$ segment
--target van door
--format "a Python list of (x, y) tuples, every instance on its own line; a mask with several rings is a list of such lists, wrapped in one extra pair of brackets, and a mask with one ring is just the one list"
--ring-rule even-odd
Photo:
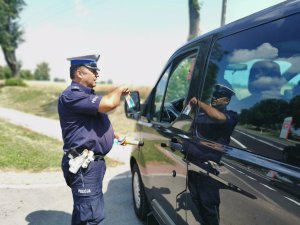
[(233, 224), (237, 225), (270, 224), (299, 224), (300, 218), (300, 162), (295, 158), (294, 162), (285, 163), (282, 156), (286, 148), (297, 148), (299, 141), (298, 137), (280, 134), (286, 118), (292, 117), (294, 122), (291, 126), (299, 127), (299, 95), (297, 91), (300, 75), (300, 33), (295, 28), (300, 22), (300, 15), (296, 14), (219, 39), (214, 42), (208, 62), (207, 71), (202, 92), (188, 100), (195, 98), (192, 102), (197, 111), (196, 116), (191, 128), (199, 139), (189, 143), (187, 148), (188, 156), (188, 193), (187, 204), (188, 208), (187, 217), (188, 224)]
[[(143, 116), (139, 123), (140, 134), (145, 144), (141, 149), (139, 158), (143, 161), (140, 168), (146, 190), (149, 194), (151, 203), (155, 213), (159, 215), (158, 218), (162, 218), (165, 224), (185, 224), (185, 209), (175, 210), (176, 206), (176, 200), (186, 189), (186, 163), (184, 160), (185, 154), (177, 148), (176, 141), (181, 132), (172, 126), (179, 117), (185, 106), (191, 81), (197, 54), (197, 50), (192, 50), (184, 53), (173, 59), (161, 77), (147, 102), (147, 116), (148, 122), (142, 122)], [(184, 203), (181, 198), (182, 205)]]

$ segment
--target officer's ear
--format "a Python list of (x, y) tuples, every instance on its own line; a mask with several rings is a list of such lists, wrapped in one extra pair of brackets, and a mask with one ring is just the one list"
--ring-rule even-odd
[(230, 99), (226, 97), (225, 98), (225, 102), (227, 106), (230, 102)]
[(75, 72), (75, 77), (77, 77), (81, 79), (82, 79), (83, 75), (82, 71), (78, 68)]

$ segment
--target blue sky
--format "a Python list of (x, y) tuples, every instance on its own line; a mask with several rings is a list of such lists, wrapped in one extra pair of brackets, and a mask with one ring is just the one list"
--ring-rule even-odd
[[(25, 31), (24, 37), (25, 41), (17, 50), (17, 58), (22, 61), (23, 68), (29, 69), (33, 71), (38, 63), (47, 62), (51, 69), (50, 73), (52, 79), (56, 77), (69, 80), (69, 65), (66, 59), (70, 57), (91, 54), (101, 54), (99, 64), (101, 69), (99, 78), (105, 81), (111, 79), (116, 84), (153, 85), (157, 79), (168, 59), (175, 50), (186, 42), (189, 27), (188, 14), (188, 0), (54, 0), (48, 1), (32, 0), (25, 0), (27, 5), (21, 15), (20, 23)], [(277, 3), (283, 2), (283, 0), (250, 0), (246, 1), (236, 0), (227, 0), (227, 9), (226, 24)], [(200, 27), (202, 34), (220, 26), (222, 0), (203, 0)], [(0, 65), (6, 64), (1, 54), (0, 59)]]

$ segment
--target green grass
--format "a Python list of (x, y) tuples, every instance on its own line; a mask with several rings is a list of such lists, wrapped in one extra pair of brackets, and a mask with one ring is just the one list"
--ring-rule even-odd
[(36, 171), (56, 169), (60, 168), (60, 163), (62, 155), (62, 143), (56, 140), (36, 133), (24, 128), (17, 126), (11, 124), (1, 119), (0, 120), (0, 153), (1, 151), (0, 160), (0, 166), (1, 170), (25, 170)]
[[(11, 124), (1, 119), (0, 120), (0, 166), (0, 170), (5, 171), (30, 171), (35, 172), (48, 170), (60, 170), (61, 160), (63, 154), (62, 147), (63, 143), (57, 140), (31, 131), (25, 128)], [(110, 159), (106, 157), (106, 161), (108, 166), (116, 166), (121, 164), (120, 162)]]

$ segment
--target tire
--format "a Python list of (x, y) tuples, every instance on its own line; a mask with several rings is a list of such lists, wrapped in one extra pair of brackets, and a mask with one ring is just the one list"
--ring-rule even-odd
[(145, 221), (147, 217), (149, 210), (148, 204), (144, 189), (144, 186), (142, 182), (140, 172), (138, 167), (137, 164), (134, 164), (132, 168), (132, 193), (134, 210), (136, 214), (139, 219)]

